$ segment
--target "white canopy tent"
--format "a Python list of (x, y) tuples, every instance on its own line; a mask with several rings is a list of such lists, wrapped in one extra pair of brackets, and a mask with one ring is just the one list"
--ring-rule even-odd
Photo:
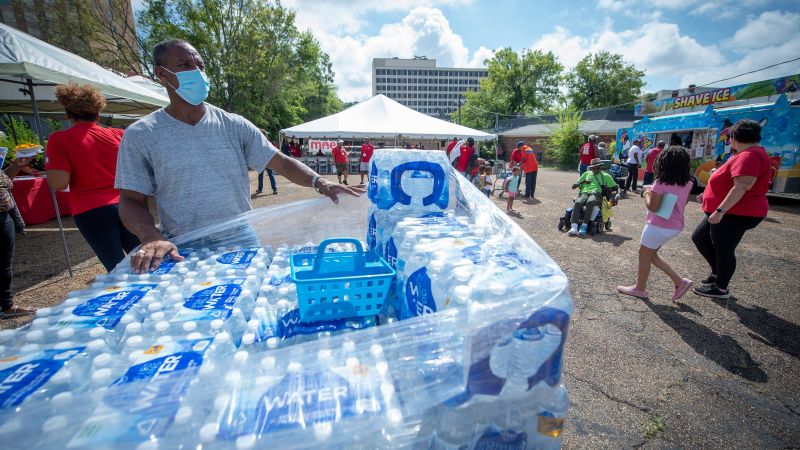
[[(53, 85), (72, 82), (94, 85), (106, 96), (107, 105), (103, 115), (107, 117), (116, 115), (128, 119), (143, 115), (168, 104), (168, 98), (141, 85), (126, 79), (92, 62), (39, 40), (27, 34), (0, 23), (0, 111), (35, 115), (34, 125), (42, 143), (45, 139), (40, 113), (63, 113), (63, 107), (55, 100)], [(54, 192), (50, 190), (59, 228), (68, 271), (72, 275), (70, 258)]]
[(435, 118), (409, 108), (381, 94), (378, 94), (345, 110), (335, 114), (286, 129), (280, 130), (285, 137), (308, 138), (360, 138), (369, 137), (374, 139), (389, 138), (432, 139), (449, 139), (454, 137), (465, 138), (471, 137), (477, 141), (490, 141), (496, 139), (496, 135), (487, 133)]

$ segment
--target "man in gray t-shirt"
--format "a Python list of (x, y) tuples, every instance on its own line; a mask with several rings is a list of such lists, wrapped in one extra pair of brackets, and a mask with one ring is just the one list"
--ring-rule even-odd
[[(344, 193), (357, 196), (365, 192), (363, 187), (332, 184), (303, 164), (280, 153), (252, 123), (240, 116), (205, 103), (209, 86), (202, 59), (196, 50), (186, 41), (170, 40), (158, 44), (154, 49), (155, 72), (168, 92), (170, 104), (132, 124), (126, 131), (120, 144), (115, 185), (120, 191), (120, 215), (125, 226), (141, 240), (143, 246), (131, 259), (132, 268), (138, 272), (155, 270), (166, 255), (180, 261), (176, 246), (166, 239), (212, 224), (227, 220), (251, 209), (248, 169), (260, 172), (267, 167), (280, 173), (294, 183), (311, 187), (338, 203), (338, 194)], [(147, 206), (147, 199), (151, 194), (156, 197), (163, 233), (157, 229)]]

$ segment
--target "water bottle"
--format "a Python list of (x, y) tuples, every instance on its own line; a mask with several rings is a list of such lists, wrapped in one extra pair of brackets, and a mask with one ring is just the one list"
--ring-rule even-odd
[(530, 442), (534, 448), (547, 450), (560, 448), (561, 438), (569, 404), (567, 391), (564, 385), (550, 386), (540, 382), (533, 390), (531, 397), (537, 400), (538, 408), (535, 418), (530, 419), (533, 423), (528, 429), (536, 431), (529, 434)]
[(532, 327), (515, 330), (512, 334), (511, 341), (511, 349), (508, 356), (507, 380), (502, 394), (519, 395), (528, 390), (529, 386), (528, 378), (533, 376), (539, 369), (553, 354), (559, 348), (562, 338), (562, 332), (554, 325), (549, 324), (539, 327)]

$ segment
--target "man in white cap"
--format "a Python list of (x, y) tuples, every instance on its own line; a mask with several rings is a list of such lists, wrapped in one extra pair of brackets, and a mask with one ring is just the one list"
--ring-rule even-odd
[(332, 154), (336, 168), (338, 181), (341, 184), (347, 184), (349, 157), (347, 150), (343, 147), (344, 141), (339, 139), (336, 146), (332, 150)]

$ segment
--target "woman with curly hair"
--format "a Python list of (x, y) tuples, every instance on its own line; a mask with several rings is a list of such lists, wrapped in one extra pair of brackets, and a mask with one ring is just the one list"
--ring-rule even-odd
[(114, 187), (118, 149), (123, 133), (121, 129), (105, 128), (98, 125), (99, 113), (105, 108), (106, 100), (100, 91), (89, 85), (70, 84), (56, 86), (55, 95), (65, 110), (71, 124), (70, 128), (52, 133), (47, 142), (47, 173), (49, 186), (56, 190), (62, 190), (69, 186), (72, 211), (76, 225), (107, 271), (111, 271), (139, 242), (138, 238), (125, 228), (118, 214), (119, 192)]

